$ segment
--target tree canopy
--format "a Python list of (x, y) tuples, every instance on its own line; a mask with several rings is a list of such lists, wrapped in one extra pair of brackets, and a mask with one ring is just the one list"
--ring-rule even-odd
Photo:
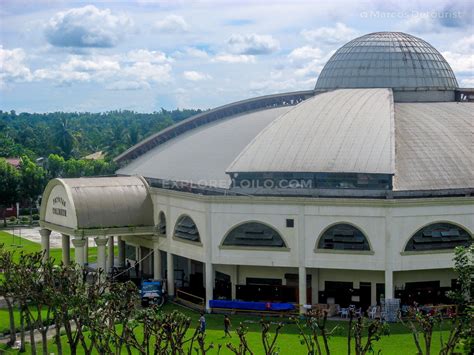
[(98, 151), (103, 151), (109, 159), (114, 157), (146, 137), (182, 120), (201, 112), (201, 110), (178, 109), (169, 111), (163, 109), (159, 112), (147, 113), (139, 113), (131, 111), (113, 111), (102, 113), (55, 112), (51, 113), (21, 113), (0, 111), (0, 157), (20, 156), (25, 155), (32, 159), (40, 157), (46, 157), (50, 154), (58, 154), (66, 159), (73, 158), (80, 158)]

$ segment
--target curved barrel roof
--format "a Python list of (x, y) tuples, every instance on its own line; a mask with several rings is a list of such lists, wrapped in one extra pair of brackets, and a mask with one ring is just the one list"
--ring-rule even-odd
[(291, 107), (285, 107), (275, 108), (244, 114), (211, 123), (195, 128), (176, 137), (156, 147), (132, 161), (127, 165), (118, 170), (117, 174), (129, 175), (138, 174), (150, 178), (187, 182), (201, 185), (227, 188), (231, 182), (225, 171), (229, 164), (262, 129), (280, 115), (288, 111)]
[(238, 172), (345, 172), (394, 174), (393, 109), (392, 94), (390, 89), (342, 89), (318, 95), (301, 103), (293, 109), (272, 122), (249, 144), (227, 169), (227, 173)]
[(135, 176), (122, 177), (77, 178), (69, 179), (54, 179), (49, 182), (43, 195), (40, 221), (69, 228), (74, 230), (83, 229), (134, 227), (154, 226), (153, 205), (146, 181), (142, 178)]

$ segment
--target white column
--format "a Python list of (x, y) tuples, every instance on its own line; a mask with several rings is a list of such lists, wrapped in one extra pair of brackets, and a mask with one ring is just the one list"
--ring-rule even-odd
[(319, 269), (313, 269), (311, 281), (312, 293), (312, 301), (311, 299), (312, 304), (318, 304), (319, 302)]
[(43, 262), (44, 262), (49, 259), (50, 253), (50, 238), (51, 230), (47, 229), (40, 229), (41, 241), (41, 247), (43, 254)]
[(376, 282), (371, 282), (371, 305), (376, 305), (378, 301), (376, 298)]
[(72, 243), (75, 249), (75, 263), (79, 265), (81, 267), (83, 267), (85, 262), (85, 249), (84, 249), (86, 242), (86, 240), (81, 238), (72, 238)]
[(169, 251), (167, 254), (167, 284), (168, 296), (172, 299), (175, 295), (174, 274), (174, 266), (173, 253), (172, 255)]
[(187, 276), (186, 274), (188, 281), (190, 281), (190, 277), (192, 272), (192, 261), (191, 259), (187, 259)]
[[(106, 237), (96, 237), (94, 239), (97, 246), (97, 271), (101, 270), (104, 271), (106, 270), (106, 247), (108, 240)], [(101, 277), (105, 277), (105, 273), (103, 273)]]
[(159, 237), (157, 236), (156, 235), (153, 241), (153, 276), (155, 280), (159, 280), (162, 278), (161, 265), (161, 254), (159, 248)]
[(213, 266), (211, 262), (206, 262), (205, 265), (205, 307), (207, 312), (211, 312), (210, 311), (209, 301), (213, 299), (214, 277), (214, 275)]
[(391, 270), (385, 270), (385, 299), (390, 299), (394, 298), (393, 278), (393, 271)]
[(124, 267), (125, 265), (125, 241), (122, 240), (122, 237), (118, 236), (117, 238), (118, 242), (118, 266), (120, 267)]
[(238, 283), (238, 266), (236, 265), (234, 265), (231, 279), (231, 296), (232, 300), (235, 300), (236, 298), (236, 286)]
[(89, 258), (89, 240), (86, 236), (85, 240), (84, 251), (84, 264), (88, 264)]
[(70, 263), (70, 236), (65, 234), (62, 234), (62, 261), (64, 265), (69, 265)]
[(294, 222), (296, 222), (295, 227), (297, 228), (298, 246), (298, 257), (299, 293), (299, 302), (300, 306), (299, 313), (304, 314), (307, 310), (303, 307), (308, 303), (307, 296), (307, 289), (306, 266), (305, 258), (306, 256), (306, 248), (305, 241), (306, 243), (305, 226), (305, 206), (300, 206), (299, 210), (298, 219)]
[(300, 310), (300, 314), (304, 314), (306, 310), (303, 306), (307, 304), (307, 286), (306, 269), (304, 266), (300, 266), (299, 269), (299, 298)]
[(108, 269), (110, 273), (111, 272), (113, 267), (114, 267), (114, 238), (113, 236), (109, 236), (108, 239), (108, 245), (107, 264), (107, 271)]

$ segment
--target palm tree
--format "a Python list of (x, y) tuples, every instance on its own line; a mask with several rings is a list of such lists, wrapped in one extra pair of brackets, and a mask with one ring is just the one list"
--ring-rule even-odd
[(60, 117), (59, 122), (55, 136), (57, 145), (61, 149), (64, 154), (65, 158), (71, 157), (73, 151), (76, 143), (76, 139), (73, 134), (69, 126), (69, 122), (67, 118), (63, 116), (64, 117)]

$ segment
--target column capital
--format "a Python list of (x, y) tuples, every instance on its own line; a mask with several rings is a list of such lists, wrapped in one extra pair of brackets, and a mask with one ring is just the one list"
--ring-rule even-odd
[(51, 230), (43, 228), (39, 230), (39, 232), (42, 238), (43, 237), (49, 237), (51, 233)]
[(80, 248), (85, 246), (86, 242), (86, 240), (82, 238), (73, 238), (72, 240), (72, 244), (73, 244), (75, 248)]
[(106, 246), (108, 241), (108, 237), (95, 237), (94, 240), (97, 246)]

